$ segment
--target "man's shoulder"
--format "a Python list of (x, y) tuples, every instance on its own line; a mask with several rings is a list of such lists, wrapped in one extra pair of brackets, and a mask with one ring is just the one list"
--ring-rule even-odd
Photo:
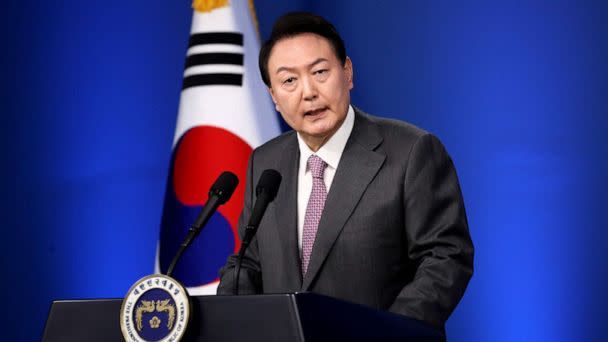
[(358, 121), (361, 126), (360, 128), (368, 130), (370, 129), (377, 130), (382, 137), (385, 144), (412, 144), (422, 137), (431, 133), (411, 123), (405, 121), (372, 115), (356, 108), (355, 111)]
[(297, 148), (297, 138), (296, 133), (294, 130), (292, 130), (285, 132), (274, 138), (268, 141), (254, 149), (255, 156), (274, 156), (281, 155), (287, 152), (292, 150), (294, 147)]

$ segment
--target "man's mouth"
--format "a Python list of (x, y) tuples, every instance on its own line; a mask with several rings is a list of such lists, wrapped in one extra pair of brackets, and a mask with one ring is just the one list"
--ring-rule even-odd
[(307, 111), (303, 114), (306, 116), (316, 116), (320, 114), (326, 110), (327, 108), (325, 107), (321, 107), (323, 108), (318, 108)]

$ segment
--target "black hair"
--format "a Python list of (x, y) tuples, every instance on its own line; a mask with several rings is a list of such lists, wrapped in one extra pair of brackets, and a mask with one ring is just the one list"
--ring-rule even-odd
[(344, 66), (346, 59), (346, 53), (344, 43), (342, 39), (333, 25), (321, 16), (306, 12), (291, 12), (282, 16), (275, 21), (270, 37), (262, 46), (259, 53), (259, 67), (262, 79), (267, 86), (270, 87), (270, 81), (268, 69), (268, 61), (272, 50), (276, 43), (282, 39), (288, 38), (305, 33), (311, 33), (316, 34), (328, 40), (334, 51), (337, 57)]

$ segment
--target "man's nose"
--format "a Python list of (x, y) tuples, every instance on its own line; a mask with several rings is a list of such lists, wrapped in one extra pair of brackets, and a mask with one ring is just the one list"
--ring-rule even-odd
[(311, 101), (315, 100), (318, 96), (317, 88), (315, 82), (309, 77), (305, 77), (303, 80), (302, 84), (303, 88), (303, 96), (304, 100)]

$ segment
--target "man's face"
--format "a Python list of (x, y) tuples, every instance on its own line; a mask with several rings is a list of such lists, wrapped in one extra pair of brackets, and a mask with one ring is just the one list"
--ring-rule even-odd
[(350, 90), (353, 86), (352, 78), (353, 74), (351, 61), (347, 58), (344, 66), (339, 61), (329, 41), (321, 36), (310, 33), (305, 33), (278, 41), (272, 49), (268, 62), (268, 69), (271, 86), (269, 90), (277, 109), (282, 115), (285, 120), (294, 130), (298, 131), (309, 146), (315, 150), (324, 144), (337, 130), (345, 119), (350, 101)]

